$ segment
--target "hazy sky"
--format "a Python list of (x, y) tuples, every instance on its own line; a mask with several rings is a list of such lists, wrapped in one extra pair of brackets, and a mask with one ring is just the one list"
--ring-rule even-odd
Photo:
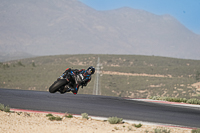
[(109, 10), (118, 8), (126, 6), (126, 7), (130, 7), (136, 9), (141, 9), (158, 15), (169, 14), (174, 17), (189, 29), (193, 31), (195, 33), (200, 34), (200, 0), (78, 0), (89, 6), (97, 10)]

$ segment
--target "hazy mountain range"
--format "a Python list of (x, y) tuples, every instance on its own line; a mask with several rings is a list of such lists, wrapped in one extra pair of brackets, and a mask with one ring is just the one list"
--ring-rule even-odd
[(18, 52), (20, 56), (43, 55), (70, 54), (131, 54), (163, 56), (180, 58), (195, 59), (200, 59), (200, 35), (196, 34), (191, 31), (170, 15), (156, 15), (143, 10), (138, 10), (126, 7), (114, 10), (104, 11), (98, 11), (92, 8), (91, 8), (77, 0), (2, 0), (0, 3), (0, 59), (8, 55), (17, 55)]

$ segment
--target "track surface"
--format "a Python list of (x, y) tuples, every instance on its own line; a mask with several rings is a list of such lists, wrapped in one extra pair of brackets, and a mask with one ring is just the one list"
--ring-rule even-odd
[(187, 127), (193, 127), (200, 128), (200, 110), (190, 108), (182, 107), (176, 107), (162, 104), (150, 103), (139, 101), (133, 101), (120, 98), (116, 97), (100, 96), (92, 95), (82, 95), (80, 94), (74, 95), (70, 93), (64, 94), (60, 94), (58, 93), (52, 94), (48, 92), (34, 91), (19, 90), (7, 89), (0, 89), (0, 103), (5, 104), (3, 105), (8, 105), (13, 108), (26, 109), (30, 110), (47, 111), (60, 112), (64, 113), (66, 112), (76, 114), (80, 114), (85, 112), (92, 116), (108, 117), (117, 116), (117, 117), (129, 120), (136, 120), (150, 122), (169, 124), (179, 125)]

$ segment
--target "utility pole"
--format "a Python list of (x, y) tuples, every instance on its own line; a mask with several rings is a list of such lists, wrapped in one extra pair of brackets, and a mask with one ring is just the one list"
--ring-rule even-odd
[(94, 86), (93, 91), (93, 95), (101, 95), (100, 82), (100, 58), (98, 57), (96, 69), (96, 73), (95, 71), (96, 74)]

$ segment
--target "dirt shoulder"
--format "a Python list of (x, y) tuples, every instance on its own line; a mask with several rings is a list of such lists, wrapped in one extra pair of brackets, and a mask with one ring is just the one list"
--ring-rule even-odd
[(148, 125), (144, 125), (140, 128), (136, 128), (133, 124), (126, 123), (120, 124), (111, 124), (107, 121), (94, 120), (90, 118), (91, 119), (83, 119), (79, 117), (68, 118), (61, 116), (59, 116), (63, 118), (62, 121), (50, 121), (46, 115), (45, 113), (32, 113), (22, 112), (8, 113), (1, 111), (0, 112), (0, 133), (52, 133), (56, 133), (54, 132), (61, 133), (114, 133), (112, 132), (119, 133), (131, 132), (136, 133), (154, 133), (154, 129), (170, 130), (171, 133), (191, 133), (191, 129), (172, 127), (164, 127)]

